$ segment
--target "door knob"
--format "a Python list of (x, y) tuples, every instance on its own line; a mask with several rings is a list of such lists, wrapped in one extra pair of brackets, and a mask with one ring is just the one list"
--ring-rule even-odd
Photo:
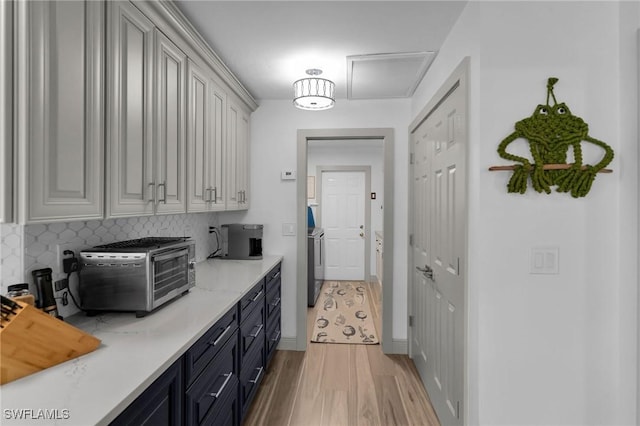
[(364, 233), (361, 232), (359, 235), (361, 236), (359, 237), (364, 237)]
[(360, 227), (360, 229), (364, 229), (364, 225), (360, 225), (359, 229)]

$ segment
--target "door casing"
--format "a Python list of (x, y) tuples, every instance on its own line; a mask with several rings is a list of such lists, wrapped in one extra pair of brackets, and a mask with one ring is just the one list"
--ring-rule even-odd
[[(298, 177), (296, 182), (297, 196), (297, 225), (296, 234), (298, 259), (296, 267), (297, 294), (296, 299), (296, 350), (305, 351), (307, 346), (307, 283), (306, 279), (307, 275), (307, 170), (308, 142), (314, 140), (340, 140), (375, 139), (383, 141), (384, 159), (384, 165), (383, 169), (384, 177), (383, 227), (385, 234), (385, 240), (393, 242), (394, 210), (394, 128), (351, 128), (349, 129), (299, 129), (297, 133), (297, 171)], [(384, 353), (403, 353), (398, 344), (398, 350), (393, 343), (393, 263), (394, 256), (393, 244), (389, 243), (385, 248), (385, 254), (383, 268), (383, 282), (390, 285), (383, 285), (382, 300), (383, 319), (381, 345)]]

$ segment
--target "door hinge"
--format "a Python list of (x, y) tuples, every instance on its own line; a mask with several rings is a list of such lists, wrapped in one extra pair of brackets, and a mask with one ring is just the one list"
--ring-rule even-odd
[(414, 159), (415, 157), (414, 153), (410, 153), (409, 163), (412, 165), (414, 164)]
[(413, 246), (413, 234), (410, 234), (409, 237), (409, 245), (412, 246)]
[(460, 401), (457, 401), (456, 416), (459, 420), (460, 416), (460, 405), (461, 405)]
[(413, 320), (414, 318), (411, 314), (409, 317), (409, 326), (412, 327), (413, 327), (414, 320)]

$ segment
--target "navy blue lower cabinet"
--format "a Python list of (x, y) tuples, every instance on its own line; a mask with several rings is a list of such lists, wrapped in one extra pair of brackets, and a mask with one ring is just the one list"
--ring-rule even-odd
[(240, 401), (242, 418), (244, 418), (263, 379), (265, 372), (265, 366), (264, 362), (265, 356), (265, 351), (264, 338), (254, 344), (251, 349), (246, 355), (243, 360), (240, 372)]
[(267, 275), (265, 287), (266, 292), (265, 303), (266, 326), (267, 330), (265, 334), (265, 366), (268, 366), (269, 362), (273, 357), (278, 344), (281, 338), (281, 263), (278, 263)]
[(111, 425), (150, 426), (176, 426), (183, 425), (183, 406), (184, 392), (182, 358), (180, 358), (170, 367), (112, 422)]
[(237, 404), (239, 377), (239, 366), (238, 333), (237, 328), (227, 342), (219, 351), (213, 360), (205, 367), (200, 375), (194, 380), (192, 385), (187, 389), (185, 399), (186, 424), (189, 426), (219, 424), (214, 420), (219, 417), (236, 419), (236, 425), (238, 417)]

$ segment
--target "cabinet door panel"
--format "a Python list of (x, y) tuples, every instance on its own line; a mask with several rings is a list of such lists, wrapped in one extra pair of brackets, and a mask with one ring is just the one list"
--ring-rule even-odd
[(186, 55), (181, 51), (167, 38), (160, 31), (156, 30), (156, 81), (155, 100), (156, 116), (154, 138), (157, 145), (156, 166), (157, 186), (157, 205), (156, 212), (161, 213), (184, 213), (186, 209), (186, 200), (185, 193), (186, 189), (185, 124), (185, 91)]
[(28, 104), (21, 111), (25, 115), (20, 121), (19, 139), (24, 150), (21, 156), (21, 177), (25, 184), (21, 192), (21, 218), (25, 222), (102, 218), (103, 178), (103, 82), (104, 2), (59, 1), (55, 2), (29, 2), (19, 5), (19, 14), (25, 17), (20, 26), (20, 41), (26, 43), (27, 54), (20, 63), (20, 77), (26, 86), (19, 85), (20, 101)]
[(207, 190), (208, 181), (207, 146), (210, 135), (208, 120), (210, 113), (210, 105), (208, 96), (210, 88), (209, 79), (198, 65), (189, 60), (188, 85), (187, 144), (188, 158), (187, 200), (189, 212), (207, 211), (207, 198), (211, 195)]
[(211, 123), (211, 137), (209, 146), (210, 150), (208, 155), (209, 159), (210, 185), (213, 189), (211, 210), (221, 210), (225, 209), (225, 192), (223, 173), (223, 148), (226, 132), (226, 93), (214, 82), (211, 86), (211, 96), (212, 108), (209, 116)]
[(226, 197), (226, 205), (227, 209), (232, 210), (238, 209), (241, 195), (238, 184), (236, 171), (237, 165), (238, 146), (237, 137), (238, 122), (240, 118), (240, 111), (236, 106), (229, 102), (227, 110), (227, 136), (225, 157)]
[(237, 105), (232, 100), (228, 99), (227, 116), (227, 136), (225, 158), (226, 156), (225, 167), (226, 167), (225, 176), (227, 180), (226, 189), (227, 189), (226, 198), (227, 210), (243, 210), (248, 209), (248, 152), (249, 130), (249, 115)]
[(155, 190), (152, 173), (151, 124), (150, 118), (153, 34), (153, 24), (129, 2), (110, 2), (108, 4), (108, 55), (109, 61), (108, 78), (109, 110), (107, 134), (109, 188), (108, 217), (143, 215), (153, 214)]

